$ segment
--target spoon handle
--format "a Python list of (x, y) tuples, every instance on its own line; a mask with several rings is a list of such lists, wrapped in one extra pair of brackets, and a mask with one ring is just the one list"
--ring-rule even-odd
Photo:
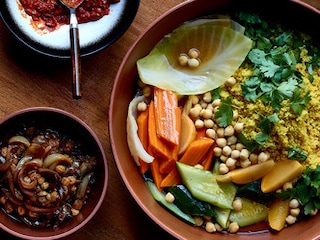
[(70, 12), (70, 34), (71, 52), (73, 71), (73, 98), (76, 99), (80, 99), (81, 97), (80, 85), (81, 73), (80, 49), (79, 38), (79, 33), (78, 24), (75, 12), (75, 9), (71, 9)]

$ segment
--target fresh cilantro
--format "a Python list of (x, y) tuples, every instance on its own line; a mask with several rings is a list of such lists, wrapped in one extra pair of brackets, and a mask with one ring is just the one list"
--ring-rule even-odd
[(212, 100), (219, 99), (220, 99), (220, 94), (222, 90), (220, 87), (218, 88), (217, 88), (211, 91), (212, 99)]
[(289, 148), (288, 153), (288, 158), (291, 159), (302, 161), (306, 160), (308, 156), (307, 153), (305, 153), (302, 149), (298, 148)]
[(313, 211), (320, 207), (320, 166), (318, 166), (314, 169), (307, 167), (306, 169), (299, 179), (298, 179), (293, 188), (283, 191), (277, 194), (278, 197), (285, 199), (297, 198), (303, 208), (304, 215), (309, 215)]
[(231, 124), (233, 119), (232, 101), (231, 97), (227, 97), (226, 99), (222, 99), (221, 102), (221, 104), (218, 109), (214, 116), (217, 120), (219, 124), (220, 127), (225, 127)]
[(311, 98), (309, 90), (304, 96), (301, 96), (302, 94), (300, 89), (295, 89), (293, 93), (292, 99), (290, 105), (291, 108), (296, 114), (300, 115), (302, 111), (307, 105)]
[(243, 97), (249, 101), (254, 101), (259, 98), (265, 102), (270, 103), (274, 110), (278, 110), (282, 108), (283, 101), (289, 102), (289, 105), (295, 114), (301, 114), (302, 110), (306, 107), (310, 99), (310, 94), (302, 95), (300, 90), (304, 87), (301, 75), (296, 68), (297, 63), (302, 63), (301, 52), (303, 47), (307, 49), (310, 60), (306, 63), (309, 80), (312, 83), (314, 70), (320, 68), (320, 50), (319, 45), (315, 44), (314, 40), (305, 36), (294, 30), (286, 28), (277, 23), (264, 20), (258, 15), (253, 15), (249, 13), (241, 12), (234, 16), (246, 29), (245, 34), (253, 40), (253, 47), (247, 56), (247, 60), (244, 64), (254, 64), (253, 74), (244, 81), (241, 85)]
[(271, 115), (263, 118), (263, 119), (258, 125), (258, 126), (262, 131), (263, 133), (267, 134), (271, 134), (274, 123), (278, 122), (279, 120), (278, 115), (275, 113)]

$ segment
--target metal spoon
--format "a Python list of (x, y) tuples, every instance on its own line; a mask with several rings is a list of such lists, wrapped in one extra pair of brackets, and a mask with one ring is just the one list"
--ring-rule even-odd
[(78, 23), (76, 15), (76, 10), (79, 6), (85, 0), (59, 0), (62, 4), (68, 8), (70, 12), (70, 36), (71, 52), (73, 71), (73, 98), (76, 99), (80, 99), (81, 97), (80, 87), (81, 71), (80, 50), (79, 38), (79, 34)]

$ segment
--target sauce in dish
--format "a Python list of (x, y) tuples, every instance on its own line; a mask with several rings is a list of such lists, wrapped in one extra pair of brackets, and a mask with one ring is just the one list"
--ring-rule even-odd
[[(25, 12), (29, 16), (30, 16), (33, 22), (33, 27), (41, 29), (46, 29), (50, 31), (53, 31), (57, 29), (61, 26), (69, 23), (69, 17), (68, 10), (57, 0), (50, 0), (46, 1), (36, 0), (19, 0), (21, 5), (21, 10)], [(118, 2), (121, 0), (87, 0), (80, 5), (77, 10), (77, 17), (79, 23), (84, 23), (92, 21), (95, 21), (110, 13), (110, 4), (114, 2)], [(78, 2), (76, 1), (66, 1), (75, 4)]]

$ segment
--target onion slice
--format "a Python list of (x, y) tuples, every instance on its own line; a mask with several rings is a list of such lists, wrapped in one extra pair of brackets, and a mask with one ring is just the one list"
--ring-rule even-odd
[(147, 153), (142, 144), (140, 140), (137, 132), (138, 128), (136, 120), (138, 114), (137, 109), (137, 104), (140, 102), (145, 100), (145, 96), (137, 96), (130, 102), (128, 110), (127, 121), (127, 140), (129, 148), (129, 149), (134, 160), (138, 166), (140, 166), (139, 159), (139, 158), (147, 163), (151, 163), (153, 161), (154, 157)]

